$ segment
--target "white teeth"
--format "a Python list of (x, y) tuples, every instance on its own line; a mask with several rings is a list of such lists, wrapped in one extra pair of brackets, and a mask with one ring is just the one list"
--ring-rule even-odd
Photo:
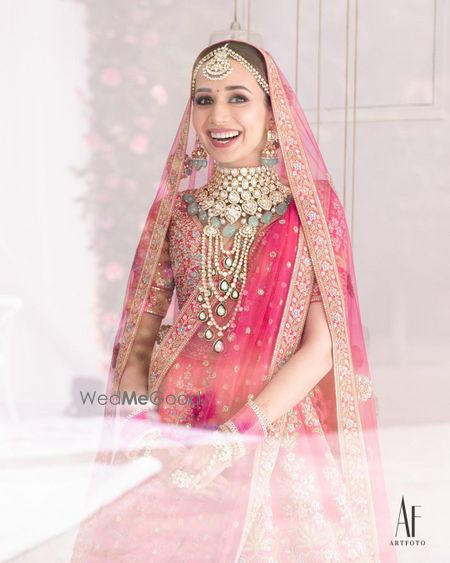
[(239, 135), (239, 132), (237, 131), (233, 131), (235, 132), (218, 133), (212, 132), (210, 133), (212, 138), (217, 139), (226, 139), (235, 137)]

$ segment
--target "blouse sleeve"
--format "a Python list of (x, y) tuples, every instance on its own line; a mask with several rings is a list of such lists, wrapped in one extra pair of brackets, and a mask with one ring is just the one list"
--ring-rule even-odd
[(149, 287), (146, 305), (144, 311), (161, 317), (165, 316), (169, 307), (174, 289), (174, 277), (171, 265), (168, 240), (166, 235), (161, 252), (153, 284)]
[(314, 279), (312, 293), (311, 302), (320, 301), (322, 301), (321, 292), (320, 294), (320, 289), (315, 276), (314, 275)]

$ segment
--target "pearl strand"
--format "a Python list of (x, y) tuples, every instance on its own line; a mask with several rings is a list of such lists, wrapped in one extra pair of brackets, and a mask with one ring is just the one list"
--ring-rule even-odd
[[(240, 303), (242, 298), (242, 292), (239, 293), (239, 297), (231, 319), (224, 325), (220, 326), (215, 319), (213, 315), (212, 310), (211, 302), (209, 298), (210, 296), (211, 290), (208, 289), (206, 282), (207, 276), (210, 284), (213, 284), (214, 282), (210, 275), (210, 271), (207, 271), (202, 262), (202, 285), (204, 301), (203, 307), (207, 309), (209, 318), (208, 325), (213, 324), (219, 332), (218, 337), (223, 336), (223, 331), (230, 327), (233, 322), (240, 307)], [(202, 257), (206, 256), (204, 250), (205, 244), (206, 234), (203, 232), (202, 239)]]
[[(264, 166), (247, 168), (226, 168), (218, 166), (212, 181), (200, 190), (197, 199), (191, 194), (183, 195), (189, 214), (198, 216), (204, 227), (202, 235), (202, 252), (200, 293), (196, 300), (202, 304), (202, 309), (198, 315), (199, 320), (209, 323), (203, 335), (208, 340), (214, 340), (214, 333), (210, 327), (216, 328), (218, 338), (213, 345), (213, 350), (219, 352), (223, 350), (223, 339), (224, 331), (233, 326), (238, 311), (242, 311), (241, 301), (248, 271), (248, 257), (251, 246), (256, 236), (258, 223), (268, 224), (274, 214), (283, 215), (292, 199), (288, 187), (282, 184), (275, 171)], [(214, 297), (217, 301), (214, 312), (220, 317), (225, 317), (229, 312), (225, 305), (230, 298), (237, 301), (230, 319), (222, 325), (215, 319), (211, 302)], [(223, 237), (234, 236), (232, 248), (225, 249)], [(225, 270), (221, 265), (220, 256), (225, 256)], [(239, 219), (242, 224), (238, 231), (236, 223)], [(222, 233), (219, 228), (229, 221)], [(219, 283), (213, 278), (217, 275), (221, 277)]]

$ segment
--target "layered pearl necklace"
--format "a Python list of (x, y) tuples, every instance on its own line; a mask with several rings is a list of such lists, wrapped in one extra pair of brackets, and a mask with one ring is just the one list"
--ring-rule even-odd
[[(269, 224), (274, 214), (283, 215), (292, 199), (289, 188), (282, 184), (275, 170), (264, 166), (256, 167), (226, 168), (216, 164), (214, 175), (210, 182), (198, 190), (195, 198), (191, 193), (182, 196), (187, 205), (187, 214), (196, 215), (204, 226), (202, 238), (201, 286), (197, 299), (203, 306), (198, 315), (199, 320), (207, 322), (208, 326), (203, 335), (207, 340), (213, 341), (213, 351), (220, 353), (224, 348), (223, 336), (226, 329), (236, 327), (234, 321), (239, 310), (247, 275), (247, 263), (249, 251), (257, 232), (257, 224)], [(222, 326), (213, 315), (222, 318), (228, 314), (227, 302), (231, 298), (234, 308), (230, 319)], [(233, 246), (229, 249), (224, 249), (223, 237), (233, 237)], [(211, 296), (216, 296), (218, 303), (213, 310), (211, 303)]]

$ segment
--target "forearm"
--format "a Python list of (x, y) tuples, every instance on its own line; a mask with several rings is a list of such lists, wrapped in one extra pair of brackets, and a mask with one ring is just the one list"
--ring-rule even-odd
[(273, 422), (306, 397), (307, 393), (328, 373), (332, 366), (332, 356), (331, 347), (325, 342), (315, 342), (311, 340), (304, 343), (301, 347), (275, 375), (262, 391), (254, 399), (266, 415), (270, 422)]
[(142, 394), (147, 394), (148, 390), (148, 374), (151, 357), (162, 318), (156, 315), (144, 313), (132, 347), (129, 356), (128, 360), (120, 381), (119, 391), (131, 393), (134, 391), (137, 395)]
[(129, 395), (135, 392), (137, 396), (144, 394), (147, 394), (147, 377), (145, 368), (142, 364), (128, 363), (124, 371), (121, 379), (119, 391), (122, 393), (126, 391)]

